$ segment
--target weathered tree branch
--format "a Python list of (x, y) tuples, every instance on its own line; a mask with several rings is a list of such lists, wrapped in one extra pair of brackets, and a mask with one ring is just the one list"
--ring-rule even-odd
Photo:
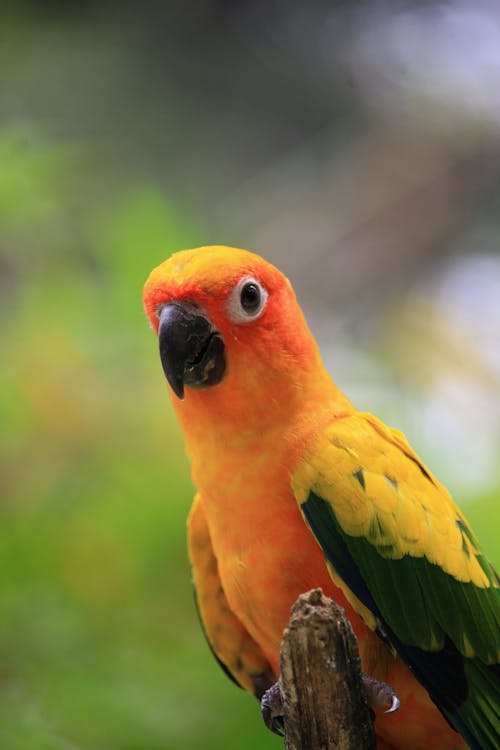
[(373, 725), (373, 715), (368, 706), (363, 688), (360, 660), (355, 636), (343, 610), (323, 595), (321, 589), (316, 589), (300, 596), (294, 605), (289, 623), (283, 634), (281, 650), (281, 692), (285, 729), (285, 750), (375, 750), (376, 743)]

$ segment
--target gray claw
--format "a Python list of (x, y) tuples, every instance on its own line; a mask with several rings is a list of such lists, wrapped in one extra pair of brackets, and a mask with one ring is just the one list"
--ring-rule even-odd
[(391, 714), (397, 711), (400, 707), (400, 701), (396, 694), (393, 695), (393, 696), (391, 705), (389, 709), (388, 709), (383, 713), (387, 714)]
[(400, 706), (400, 701), (392, 687), (385, 683), (363, 674), (362, 680), (365, 696), (369, 706), (373, 710), (387, 706), (390, 707), (383, 713), (388, 714), (396, 712)]
[(261, 711), (264, 722), (268, 729), (274, 733), (282, 736), (284, 735), (283, 702), (280, 684), (278, 680), (263, 695), (261, 701)]

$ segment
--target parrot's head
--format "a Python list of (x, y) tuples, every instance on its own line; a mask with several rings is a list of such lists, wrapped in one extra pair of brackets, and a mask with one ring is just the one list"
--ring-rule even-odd
[(279, 401), (281, 408), (290, 408), (299, 397), (308, 373), (318, 370), (319, 354), (288, 280), (279, 270), (258, 255), (242, 250), (220, 246), (210, 246), (176, 253), (151, 272), (144, 288), (144, 307), (158, 338), (162, 366), (180, 412), (195, 403), (198, 412), (211, 407), (222, 418), (229, 409), (235, 418), (243, 416), (250, 420), (250, 411), (263, 413)]

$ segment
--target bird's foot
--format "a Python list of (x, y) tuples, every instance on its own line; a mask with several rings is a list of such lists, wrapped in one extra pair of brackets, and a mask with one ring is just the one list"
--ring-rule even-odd
[[(393, 688), (386, 683), (382, 682), (363, 674), (362, 677), (362, 684), (367, 703), (372, 710), (388, 707), (384, 713), (389, 714), (396, 712), (400, 706), (400, 702)], [(283, 736), (284, 732), (283, 703), (283, 698), (279, 681), (276, 681), (263, 695), (261, 701), (261, 711), (263, 720), (268, 729), (274, 733)]]
[(283, 736), (284, 732), (283, 705), (283, 700), (279, 679), (263, 695), (261, 701), (261, 711), (263, 720), (268, 729), (274, 733)]
[(368, 705), (373, 710), (388, 706), (384, 714), (390, 714), (396, 712), (400, 706), (400, 702), (393, 688), (386, 683), (382, 682), (363, 674), (362, 681), (363, 688)]

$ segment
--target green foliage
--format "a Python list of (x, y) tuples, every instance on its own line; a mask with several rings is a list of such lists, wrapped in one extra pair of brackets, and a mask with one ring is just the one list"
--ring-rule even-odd
[(0, 377), (0, 439), (2, 443), (2, 494), (0, 539), (0, 745), (4, 750), (119, 749), (279, 747), (260, 723), (257, 702), (229, 683), (208, 651), (195, 615), (185, 548), (185, 519), (193, 492), (179, 430), (168, 401), (153, 337), (141, 307), (141, 288), (148, 272), (173, 249), (198, 242), (197, 229), (185, 229), (179, 210), (154, 185), (107, 183), (107, 204), (102, 203), (103, 187), (87, 190), (95, 168), (85, 149), (38, 143), (32, 135), (25, 143), (0, 134), (0, 152), (5, 168), (0, 177), (0, 238), (9, 251), (2, 257), (8, 283), (3, 296), (3, 365)]

